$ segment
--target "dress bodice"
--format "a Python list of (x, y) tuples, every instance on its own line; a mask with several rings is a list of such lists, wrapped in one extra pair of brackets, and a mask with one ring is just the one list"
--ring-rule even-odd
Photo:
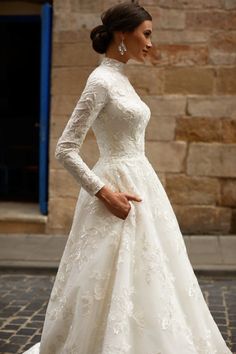
[(76, 106), (57, 144), (56, 151), (56, 156), (74, 176), (82, 186), (87, 190), (90, 195), (94, 195), (105, 184), (100, 179), (84, 162), (79, 155), (79, 151), (89, 128), (92, 127), (96, 138), (101, 158), (107, 158), (117, 156), (131, 156), (145, 153), (144, 138), (145, 140), (145, 129), (150, 118), (150, 109), (141, 99), (134, 89), (124, 71), (125, 63), (109, 57), (104, 57), (99, 66), (94, 69), (89, 76), (86, 85)]

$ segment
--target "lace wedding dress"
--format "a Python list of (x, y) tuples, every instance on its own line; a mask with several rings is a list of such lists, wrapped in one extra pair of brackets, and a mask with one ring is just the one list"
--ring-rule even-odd
[[(82, 186), (78, 199), (71, 229), (59, 267), (47, 308), (41, 341), (24, 353), (31, 354), (227, 354), (231, 353), (226, 344), (208, 308), (189, 260), (183, 238), (177, 220), (162, 184), (145, 154), (145, 129), (150, 118), (150, 109), (139, 97), (124, 73), (125, 63), (104, 56), (99, 66), (92, 71), (81, 96), (56, 147), (56, 156), (72, 174)], [(114, 191), (128, 192), (136, 194), (142, 198), (141, 202), (130, 201), (131, 208), (126, 220), (115, 217), (95, 195), (105, 184)], [(100, 153), (100, 158), (91, 170), (79, 155), (80, 148), (90, 125), (95, 133)]]

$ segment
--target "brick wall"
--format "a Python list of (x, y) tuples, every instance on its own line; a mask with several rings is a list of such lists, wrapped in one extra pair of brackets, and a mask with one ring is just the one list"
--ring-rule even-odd
[[(153, 65), (129, 62), (126, 68), (127, 75), (141, 97), (150, 107), (152, 116), (146, 131), (146, 154), (152, 163), (164, 186), (174, 209), (183, 234), (236, 234), (236, 96), (236, 3), (232, 0), (147, 0), (139, 2), (153, 15), (153, 43), (159, 55), (153, 57)], [(90, 29), (100, 23), (100, 12), (119, 1), (79, 0), (54, 0), (53, 62), (52, 75), (52, 98), (50, 156), (50, 190), (48, 232), (63, 233), (69, 231), (79, 188), (77, 184), (54, 158), (55, 144), (65, 125), (81, 93), (89, 74), (99, 62), (100, 56), (92, 50), (89, 35)], [(82, 156), (91, 168), (98, 158), (98, 151), (92, 131), (90, 129), (82, 148)]]

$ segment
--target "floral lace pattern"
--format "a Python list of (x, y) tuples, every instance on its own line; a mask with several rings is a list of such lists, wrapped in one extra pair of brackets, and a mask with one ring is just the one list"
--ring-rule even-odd
[[(176, 218), (166, 193), (157, 175), (145, 154), (144, 140), (145, 132), (150, 116), (150, 110), (137, 94), (124, 73), (124, 63), (105, 57), (101, 63), (89, 76), (86, 86), (64, 131), (57, 144), (56, 155), (82, 186), (79, 195), (71, 228), (48, 304), (41, 342), (25, 353), (30, 354), (170, 354), (174, 353), (189, 354), (231, 354), (210, 313), (189, 260), (184, 241)], [(104, 184), (113, 190), (138, 194), (142, 198), (141, 202), (130, 201), (131, 208), (127, 218), (122, 220), (110, 213), (101, 200), (94, 195)], [(94, 129), (100, 153), (99, 159), (92, 169), (88, 168), (79, 155), (80, 147), (90, 126)]]

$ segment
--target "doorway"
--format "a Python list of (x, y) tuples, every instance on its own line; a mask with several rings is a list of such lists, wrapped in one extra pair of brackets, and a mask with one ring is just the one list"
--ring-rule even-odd
[(38, 157), (39, 151), (39, 95), (40, 73), (40, 21), (37, 15), (28, 17), (20, 16), (3, 16), (0, 21), (0, 33), (2, 52), (0, 56), (1, 79), (0, 86), (0, 168), (0, 199), (3, 201), (13, 201), (38, 202), (38, 179), (39, 161)]
[(50, 84), (51, 30), (51, 5), (43, 4), (40, 15), (10, 15), (0, 16), (0, 36), (1, 42), (0, 73), (0, 201), (38, 203), (42, 214), (47, 215), (48, 169), (48, 155)]

